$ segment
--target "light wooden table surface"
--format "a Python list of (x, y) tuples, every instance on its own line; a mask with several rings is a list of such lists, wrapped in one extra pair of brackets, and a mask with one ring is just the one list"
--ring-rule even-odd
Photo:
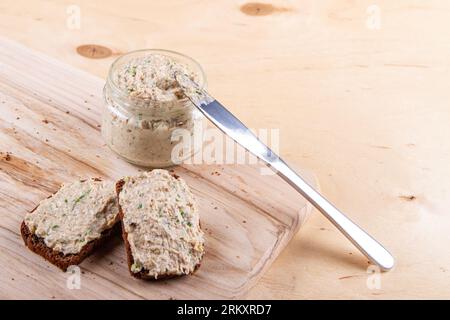
[[(307, 167), (315, 172), (327, 197), (391, 250), (397, 260), (396, 269), (379, 277), (369, 277), (367, 260), (317, 212), (313, 216), (250, 294), (249, 298), (450, 298), (450, 105), (450, 42), (450, 1), (387, 1), (301, 0), (261, 2), (257, 4), (241, 1), (180, 0), (176, 1), (45, 1), (3, 0), (0, 5), (0, 34), (102, 77), (115, 57), (121, 53), (140, 48), (164, 48), (179, 51), (196, 58), (206, 70), (210, 91), (253, 128), (280, 128), (281, 155), (295, 166)], [(112, 56), (101, 59), (86, 58), (77, 53), (76, 47), (85, 44), (103, 45), (112, 50)], [(81, 19), (77, 20), (78, 9)]]

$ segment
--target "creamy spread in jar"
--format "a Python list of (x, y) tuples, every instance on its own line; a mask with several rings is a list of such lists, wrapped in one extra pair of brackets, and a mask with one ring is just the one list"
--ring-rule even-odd
[(90, 241), (100, 238), (102, 232), (107, 229), (111, 228), (117, 221), (118, 217), (118, 208), (116, 202), (115, 190), (113, 182), (106, 182), (93, 179), (82, 180), (62, 186), (60, 190), (49, 198), (41, 201), (39, 205), (34, 211), (27, 214), (24, 220), (30, 232), (43, 239), (46, 245), (56, 251), (66, 254), (77, 254)]
[(154, 170), (135, 177), (124, 177), (124, 184), (119, 195), (119, 203), (124, 214), (123, 223), (134, 261), (130, 271), (135, 273), (145, 271), (148, 275), (156, 278), (161, 275), (177, 275), (188, 274), (194, 271), (199, 264), (204, 254), (204, 235), (200, 227), (199, 214), (194, 197), (186, 183), (180, 178), (175, 178), (165, 170)]
[(203, 117), (184, 94), (175, 77), (175, 73), (181, 73), (203, 86), (205, 85), (204, 75), (200, 66), (188, 57), (168, 51), (158, 50), (144, 50), (130, 53), (121, 57), (112, 65), (104, 91), (104, 95), (107, 107), (103, 115), (102, 130), (103, 137), (111, 149), (130, 162), (139, 165), (153, 167), (164, 167), (172, 165), (190, 156), (195, 150), (176, 147), (181, 138), (193, 137), (196, 127), (201, 129)]

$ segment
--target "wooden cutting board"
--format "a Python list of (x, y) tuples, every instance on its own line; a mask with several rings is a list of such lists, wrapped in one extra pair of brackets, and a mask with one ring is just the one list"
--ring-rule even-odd
[[(24, 215), (36, 206), (39, 201), (57, 190), (62, 182), (72, 181), (78, 177), (101, 177), (114, 180), (122, 176), (135, 174), (142, 170), (121, 160), (105, 146), (100, 134), (103, 80), (64, 64), (6, 39), (0, 38), (0, 278), (0, 298), (70, 298), (99, 299), (144, 298), (152, 299), (185, 298), (197, 299), (212, 298), (244, 298), (246, 293), (275, 259), (304, 222), (311, 211), (310, 205), (276, 175), (260, 175), (261, 165), (193, 165), (178, 167), (174, 170), (187, 181), (199, 202), (202, 224), (206, 234), (206, 253), (201, 268), (192, 276), (157, 282), (147, 282), (132, 278), (128, 273), (123, 242), (117, 237), (81, 264), (81, 278), (80, 289), (68, 289), (67, 284), (69, 276), (26, 248), (20, 236), (19, 228)], [(300, 170), (312, 184), (315, 180), (312, 175)]]

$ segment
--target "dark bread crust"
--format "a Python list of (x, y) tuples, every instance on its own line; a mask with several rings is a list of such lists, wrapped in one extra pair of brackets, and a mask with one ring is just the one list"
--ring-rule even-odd
[[(91, 241), (84, 246), (78, 254), (69, 254), (65, 255), (62, 253), (54, 250), (46, 245), (43, 238), (31, 233), (31, 232), (23, 220), (20, 228), (21, 234), (25, 244), (30, 250), (46, 259), (46, 260), (60, 268), (61, 270), (66, 271), (70, 265), (78, 265), (88, 256), (95, 251), (95, 249), (101, 246), (115, 234), (119, 232), (120, 227), (119, 220), (117, 216), (116, 221), (112, 227), (103, 231), (101, 234), (100, 238)], [(32, 213), (39, 207), (39, 204), (29, 212)], [(99, 178), (91, 178), (95, 181), (103, 181)], [(51, 195), (47, 198), (50, 198), (54, 195)], [(80, 181), (86, 181), (85, 179)]]
[(60, 268), (61, 270), (66, 271), (70, 265), (77, 265), (79, 264), (99, 247), (103, 245), (110, 237), (119, 232), (120, 224), (116, 223), (110, 228), (103, 231), (100, 238), (91, 241), (84, 246), (78, 254), (69, 254), (65, 255), (60, 252), (58, 252), (47, 246), (42, 238), (31, 233), (25, 222), (22, 222), (21, 227), (21, 233), (25, 244), (30, 250), (46, 259), (46, 260)]
[[(134, 263), (134, 260), (132, 254), (130, 245), (128, 241), (128, 235), (126, 231), (125, 232), (125, 227), (123, 222), (124, 214), (119, 202), (119, 196), (125, 183), (126, 182), (122, 179), (116, 182), (117, 203), (119, 210), (119, 215), (121, 223), (122, 229), (122, 235), (125, 245), (126, 252), (127, 258), (127, 262), (129, 271), (132, 276), (139, 279), (157, 281), (183, 276), (183, 275), (173, 273), (169, 273), (158, 275), (158, 278), (148, 275), (148, 270), (144, 269), (141, 271), (136, 273), (132, 272), (131, 267)], [(198, 270), (201, 264), (201, 261), (194, 267), (194, 271), (191, 274)], [(173, 173), (170, 174), (175, 178), (178, 179), (178, 176)]]

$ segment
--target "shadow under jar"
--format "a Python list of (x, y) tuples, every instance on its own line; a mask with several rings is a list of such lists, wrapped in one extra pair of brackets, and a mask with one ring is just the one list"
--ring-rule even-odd
[[(175, 72), (182, 72), (187, 74), (202, 87), (206, 87), (206, 81), (204, 73), (200, 65), (194, 60), (184, 55), (171, 51), (150, 49), (131, 52), (120, 57), (111, 65), (103, 94), (106, 107), (103, 112), (102, 123), (102, 135), (108, 146), (128, 162), (145, 167), (160, 168), (175, 165), (192, 156), (202, 146), (198, 143), (201, 139), (205, 125), (205, 118), (196, 108), (184, 94), (175, 78)], [(198, 135), (194, 140), (194, 135)]]

